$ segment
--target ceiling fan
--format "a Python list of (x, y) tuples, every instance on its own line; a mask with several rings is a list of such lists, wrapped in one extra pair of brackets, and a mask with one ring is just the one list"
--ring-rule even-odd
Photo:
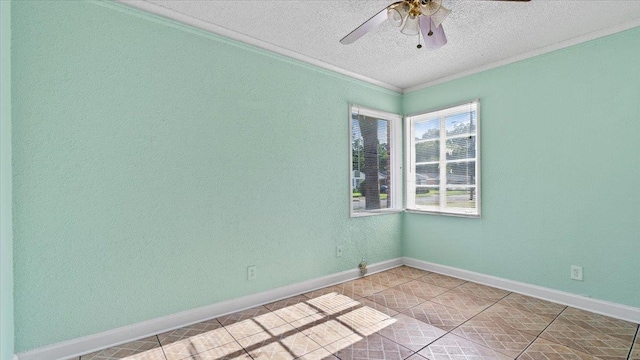
[[(403, 0), (391, 4), (352, 31), (339, 42), (345, 45), (351, 44), (388, 19), (394, 25), (400, 29), (400, 32), (406, 35), (419, 35), (421, 32), (425, 42), (425, 46), (429, 49), (434, 50), (443, 46), (448, 42), (442, 26), (442, 22), (452, 11), (446, 8), (442, 5), (442, 0)], [(531, 0), (492, 0), (495, 1), (508, 1), (527, 2)], [(418, 49), (422, 48), (422, 44), (418, 44)]]

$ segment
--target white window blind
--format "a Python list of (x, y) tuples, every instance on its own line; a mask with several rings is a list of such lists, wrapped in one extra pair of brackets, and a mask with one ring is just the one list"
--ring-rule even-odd
[(479, 107), (478, 100), (464, 104), (407, 117), (406, 125), (407, 195), (407, 210), (464, 216), (480, 217), (480, 175)]

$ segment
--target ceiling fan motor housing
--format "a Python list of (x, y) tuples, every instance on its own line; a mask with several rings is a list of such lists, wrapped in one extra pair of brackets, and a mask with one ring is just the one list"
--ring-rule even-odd
[(423, 0), (415, 0), (411, 1), (411, 0), (409, 2), (410, 11), (409, 9), (409, 14), (412, 16), (416, 17), (422, 15), (421, 6)]

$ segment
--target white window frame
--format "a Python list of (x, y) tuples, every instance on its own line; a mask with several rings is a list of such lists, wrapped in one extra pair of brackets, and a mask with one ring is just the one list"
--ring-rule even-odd
[[(467, 102), (425, 112), (406, 116), (405, 119), (405, 140), (406, 180), (405, 184), (406, 188), (406, 212), (421, 213), (476, 218), (481, 218), (481, 128), (480, 103), (478, 98)], [(470, 105), (476, 107), (476, 137), (475, 194), (477, 201), (477, 207), (473, 209), (460, 208), (441, 206), (420, 206), (415, 204), (415, 192), (416, 186), (415, 162), (414, 123), (429, 120), (440, 119), (440, 153), (446, 152), (446, 131), (444, 128), (444, 118), (447, 116), (464, 112), (469, 110)], [(444, 177), (445, 181), (439, 183), (440, 197), (440, 204), (446, 204), (446, 174)], [(440, 158), (440, 179), (443, 179), (442, 174), (446, 172), (446, 156)]]
[[(350, 104), (348, 117), (349, 127), (349, 140), (348, 144), (349, 150), (349, 209), (350, 217), (360, 217), (385, 214), (403, 212), (403, 182), (402, 178), (403, 174), (402, 163), (403, 158), (402, 133), (402, 116), (400, 115), (364, 107), (354, 104)], [(389, 167), (391, 171), (391, 177), (389, 177), (390, 185), (387, 191), (391, 196), (391, 203), (389, 207), (384, 209), (367, 210), (354, 212), (352, 203), (353, 185), (352, 171), (353, 157), (352, 144), (353, 138), (352, 117), (352, 113), (377, 118), (388, 121), (389, 138), (391, 142), (390, 147), (391, 154)]]

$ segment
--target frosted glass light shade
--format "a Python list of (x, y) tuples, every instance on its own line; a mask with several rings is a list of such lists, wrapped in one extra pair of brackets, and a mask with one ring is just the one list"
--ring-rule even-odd
[(416, 35), (419, 33), (420, 29), (419, 21), (420, 16), (414, 16), (408, 15), (400, 32), (406, 35)]
[(404, 2), (399, 4), (395, 4), (391, 6), (387, 9), (387, 15), (389, 20), (394, 26), (399, 27), (402, 25), (404, 19), (407, 15), (408, 11)]

